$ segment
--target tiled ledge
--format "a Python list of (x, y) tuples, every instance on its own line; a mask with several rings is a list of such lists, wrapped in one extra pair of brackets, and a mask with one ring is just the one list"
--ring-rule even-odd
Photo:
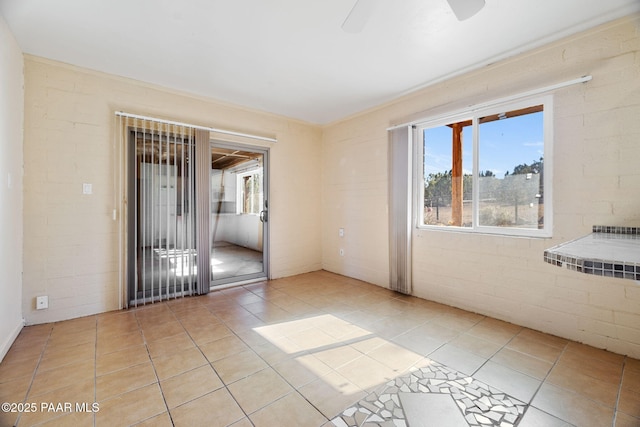
[(593, 233), (578, 239), (552, 247), (544, 251), (544, 261), (553, 265), (560, 266), (565, 265), (568, 269), (588, 274), (611, 277), (623, 278), (640, 281), (640, 227), (627, 227), (593, 226)]

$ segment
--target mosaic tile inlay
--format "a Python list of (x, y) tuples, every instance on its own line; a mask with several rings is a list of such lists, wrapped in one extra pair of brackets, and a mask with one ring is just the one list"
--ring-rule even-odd
[(451, 396), (469, 426), (514, 427), (525, 412), (527, 404), (516, 399), (484, 383), (432, 361), (429, 366), (414, 369), (407, 375), (388, 382), (381, 392), (371, 394), (332, 420), (333, 425), (340, 427), (376, 426), (387, 427), (405, 427), (409, 425), (398, 393), (437, 393)]
[(554, 247), (544, 251), (544, 262), (560, 267), (564, 265), (570, 270), (593, 275), (628, 279), (640, 281), (640, 228), (633, 227), (593, 226), (593, 234)]

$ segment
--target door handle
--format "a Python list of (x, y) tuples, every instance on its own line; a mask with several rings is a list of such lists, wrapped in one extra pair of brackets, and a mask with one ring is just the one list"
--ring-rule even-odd
[(259, 215), (259, 217), (260, 221), (264, 223), (268, 221), (268, 215), (266, 210), (262, 210)]

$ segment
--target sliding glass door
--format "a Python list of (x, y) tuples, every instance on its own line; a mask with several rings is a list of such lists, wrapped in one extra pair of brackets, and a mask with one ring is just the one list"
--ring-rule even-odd
[(212, 141), (208, 131), (147, 121), (137, 121), (127, 127), (128, 138), (127, 245), (127, 301), (129, 306), (195, 294), (207, 293), (211, 287), (267, 278), (267, 250), (268, 150), (251, 146)]
[(258, 148), (213, 141), (211, 147), (210, 203), (210, 226), (211, 286), (217, 286), (242, 281), (253, 280), (267, 277), (267, 234), (268, 208), (267, 151)]
[(190, 129), (169, 129), (165, 127), (157, 129), (130, 129), (129, 194), (129, 266), (128, 277), (129, 287), (129, 302), (135, 304), (193, 294), (197, 280), (196, 219), (194, 210), (195, 194), (194, 166), (195, 150), (195, 138)]

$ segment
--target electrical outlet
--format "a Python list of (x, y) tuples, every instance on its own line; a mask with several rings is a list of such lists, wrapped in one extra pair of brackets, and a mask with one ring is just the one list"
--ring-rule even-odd
[(36, 298), (36, 308), (37, 310), (46, 309), (48, 308), (48, 296), (39, 296), (37, 297)]
[(339, 237), (344, 237), (344, 228), (339, 228)]

